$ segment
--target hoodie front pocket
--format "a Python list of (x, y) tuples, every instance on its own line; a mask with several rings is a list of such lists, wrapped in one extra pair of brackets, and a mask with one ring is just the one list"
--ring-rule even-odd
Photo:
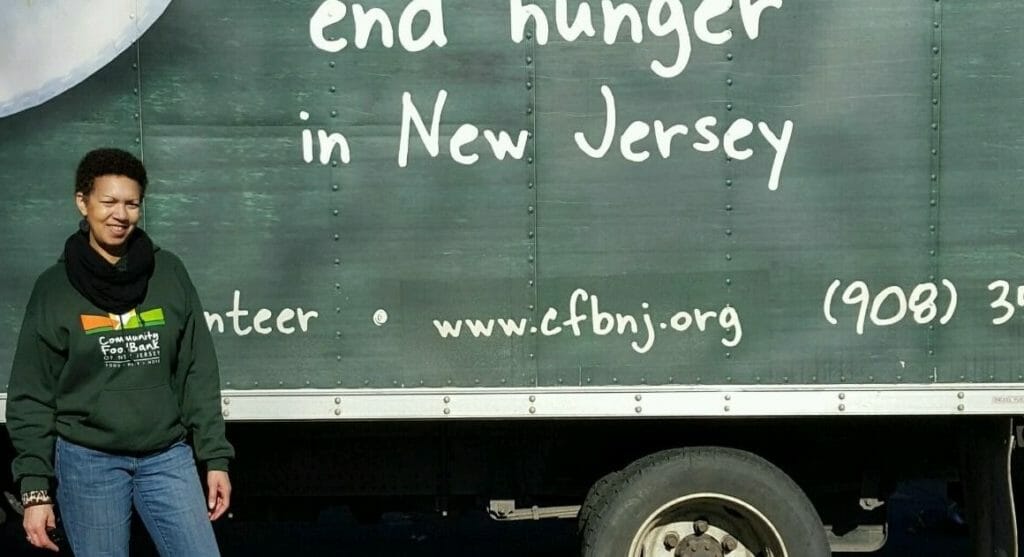
[(89, 422), (93, 429), (103, 438), (100, 442), (104, 447), (117, 450), (148, 450), (159, 447), (177, 434), (180, 427), (180, 413), (176, 397), (168, 384), (153, 387), (125, 390), (106, 390), (101, 392), (96, 405), (90, 413)]

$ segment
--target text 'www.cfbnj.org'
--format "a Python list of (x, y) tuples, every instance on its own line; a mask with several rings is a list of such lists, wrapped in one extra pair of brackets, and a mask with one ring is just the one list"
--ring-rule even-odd
[(676, 333), (720, 331), (722, 335), (720, 341), (726, 347), (736, 347), (742, 339), (743, 331), (738, 310), (728, 304), (717, 310), (692, 309), (668, 312), (663, 320), (656, 320), (648, 302), (641, 302), (642, 311), (636, 314), (602, 311), (598, 296), (583, 289), (575, 289), (569, 297), (568, 309), (563, 313), (554, 307), (547, 307), (538, 324), (532, 324), (532, 318), (509, 318), (505, 317), (463, 318), (448, 320), (434, 319), (433, 324), (439, 336), (445, 339), (507, 337), (521, 337), (531, 333), (548, 337), (567, 335), (582, 337), (585, 333), (600, 337), (613, 336), (630, 338), (630, 348), (643, 355), (652, 349), (660, 331)]

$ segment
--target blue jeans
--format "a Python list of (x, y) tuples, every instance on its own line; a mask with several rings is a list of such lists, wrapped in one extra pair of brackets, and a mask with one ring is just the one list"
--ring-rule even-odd
[(80, 446), (58, 437), (55, 453), (55, 464), (57, 479), (57, 502), (70, 546), (76, 557), (127, 557), (129, 553), (130, 521), (133, 504), (162, 557), (207, 557), (220, 556), (210, 521), (191, 448), (182, 441), (162, 451), (141, 456), (114, 455)]

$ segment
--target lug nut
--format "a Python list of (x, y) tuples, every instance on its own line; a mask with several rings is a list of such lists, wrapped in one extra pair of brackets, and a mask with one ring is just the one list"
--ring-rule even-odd
[(671, 550), (677, 547), (680, 541), (679, 535), (674, 532), (670, 532), (665, 535), (663, 542), (664, 546), (667, 550)]
[(730, 536), (726, 536), (721, 543), (725, 554), (734, 551), (738, 546), (738, 542), (734, 538)]
[(702, 535), (708, 531), (709, 525), (707, 521), (702, 519), (703, 520), (698, 520), (693, 523), (693, 528), (696, 535)]

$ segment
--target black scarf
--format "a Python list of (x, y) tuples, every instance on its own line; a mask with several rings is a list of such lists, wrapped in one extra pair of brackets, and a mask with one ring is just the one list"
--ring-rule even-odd
[(144, 300), (154, 267), (154, 247), (149, 237), (143, 230), (136, 228), (127, 240), (126, 249), (116, 264), (111, 264), (89, 245), (89, 231), (80, 231), (71, 235), (65, 243), (64, 257), (67, 276), (76, 290), (97, 307), (110, 313), (123, 314), (134, 308)]

